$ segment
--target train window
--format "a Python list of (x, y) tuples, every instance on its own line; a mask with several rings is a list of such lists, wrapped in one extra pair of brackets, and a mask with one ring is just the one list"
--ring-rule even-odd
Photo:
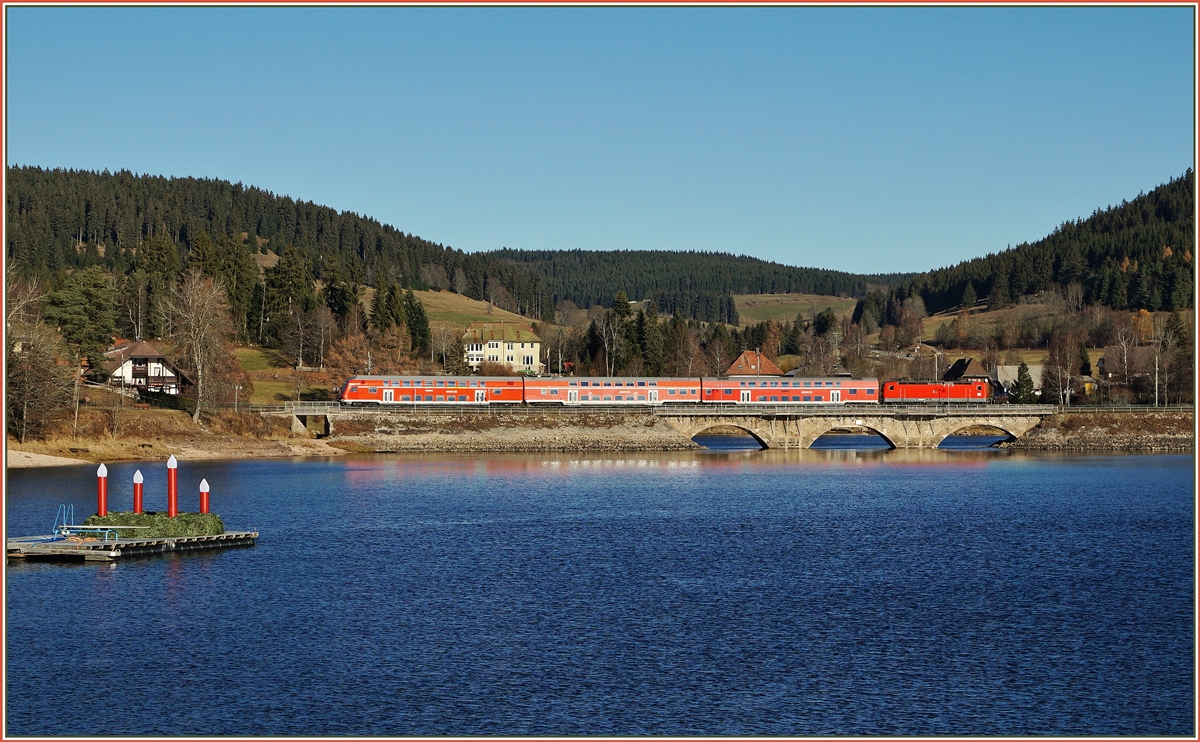
[(804, 382), (804, 384), (805, 387), (809, 387), (811, 386), (811, 382), (807, 382), (808, 381)]
[(377, 387), (371, 387), (367, 389), (370, 394), (375, 394), (379, 391)]
[(569, 382), (569, 386), (577, 386), (578, 384), (578, 383), (574, 381), (570, 381), (572, 382)]
[(779, 401), (779, 399), (778, 395), (773, 395), (770, 397), (770, 401)]
[(642, 387), (646, 386), (646, 382), (642, 381), (638, 381), (640, 382), (637, 382), (637, 386)]
[(603, 385), (606, 387), (612, 386), (612, 382), (603, 382)]
[(458, 400), (458, 401), (463, 402), (464, 402), (468, 401), (468, 397), (465, 395), (459, 395)]
[(652, 381), (648, 383), (651, 386), (657, 386), (657, 382), (653, 381)]
[(742, 387), (746, 387), (747, 385), (747, 383), (743, 381), (744, 382), (740, 382), (740, 386)]
[(875, 395), (877, 391), (873, 388), (866, 390), (867, 395)]
[(834, 383), (836, 383), (836, 386), (840, 387), (842, 385), (840, 381)]
[(348, 392), (356, 392), (358, 388), (357, 386), (353, 386), (349, 387)]
[(589, 382), (585, 381), (583, 381), (579, 384), (583, 387), (587, 387), (589, 386)]
[(553, 389), (549, 391), (551, 395), (554, 396), (559, 394), (559, 390), (557, 389)]
[(857, 395), (858, 391), (858, 389), (850, 389), (849, 392), (850, 395)]
[(540, 391), (540, 395), (542, 396), (546, 396), (547, 394), (547, 390), (544, 388), (543, 387)]
[(618, 401), (622, 401), (624, 400), (624, 396), (622, 395), (616, 395), (616, 400)]
[(401, 401), (411, 401), (411, 395), (402, 395), (401, 397)]
[(605, 395), (603, 398), (604, 401), (610, 401), (612, 400), (612, 396), (610, 395)]
[(436, 384), (437, 387), (443, 387), (445, 386), (445, 382), (443, 381), (437, 381)]
[(502, 393), (500, 389), (493, 389), (493, 396), (498, 396)]
[(425, 387), (432, 387), (434, 383), (430, 380), (425, 380), (423, 383)]
[(982, 390), (982, 385), (977, 385), (976, 388), (976, 390)]
[(805, 395), (803, 401), (811, 401), (811, 395)]
[(777, 387), (779, 386), (778, 382), (770, 382), (770, 386), (773, 387)]
[(725, 395), (727, 396), (731, 396), (734, 390), (727, 388), (723, 390)]
[(794, 395), (791, 397), (792, 401), (796, 402), (801, 401), (801, 397), (798, 395)]
[(672, 389), (674, 388), (670, 389), (669, 390), (668, 394), (671, 395), (675, 395), (676, 393), (676, 389)]
[(643, 394), (644, 395), (638, 395), (637, 397), (638, 401), (645, 401), (647, 397)]

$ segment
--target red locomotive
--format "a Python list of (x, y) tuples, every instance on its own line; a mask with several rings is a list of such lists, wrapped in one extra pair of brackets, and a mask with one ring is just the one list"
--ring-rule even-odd
[(990, 396), (990, 385), (987, 380), (975, 379), (976, 380), (929, 382), (889, 381), (882, 384), (882, 401), (890, 403), (921, 402), (976, 403), (987, 402)]

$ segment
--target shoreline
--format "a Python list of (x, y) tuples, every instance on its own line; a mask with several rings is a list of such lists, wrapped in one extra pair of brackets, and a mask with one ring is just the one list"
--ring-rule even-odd
[[(653, 416), (604, 415), (484, 416), (426, 414), (397, 416), (338, 416), (329, 435), (315, 437), (298, 431), (289, 436), (258, 437), (191, 430), (161, 431), (155, 438), (102, 436), (40, 441), (21, 446), (11, 439), (7, 441), (6, 466), (10, 469), (82, 465), (103, 462), (165, 459), (172, 454), (183, 460), (325, 457), (359, 453), (625, 453), (699, 451), (703, 447)], [(1157, 413), (1150, 411), (1138, 414), (1054, 415), (1018, 439), (1001, 443), (996, 447), (1014, 451), (1141, 453), (1196, 453), (1193, 413)]]

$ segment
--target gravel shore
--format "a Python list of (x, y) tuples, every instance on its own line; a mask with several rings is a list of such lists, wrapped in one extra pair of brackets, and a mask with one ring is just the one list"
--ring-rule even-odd
[(1132, 413), (1060, 414), (1047, 419), (1019, 439), (1000, 445), (1004, 447), (1019, 450), (1091, 451), (1163, 451), (1194, 452), (1196, 439), (1193, 413), (1157, 413), (1148, 411)]

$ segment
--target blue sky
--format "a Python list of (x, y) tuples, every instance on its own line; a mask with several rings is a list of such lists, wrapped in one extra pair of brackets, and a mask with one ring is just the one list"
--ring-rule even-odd
[(497, 248), (722, 250), (790, 264), (863, 272), (926, 270), (1038, 239), (1062, 222), (1135, 196), (1181, 174), (1194, 163), (1194, 21), (1192, 8), (702, 8), (7, 8), (7, 163), (227, 179), (370, 216), (422, 237), (471, 252)]

